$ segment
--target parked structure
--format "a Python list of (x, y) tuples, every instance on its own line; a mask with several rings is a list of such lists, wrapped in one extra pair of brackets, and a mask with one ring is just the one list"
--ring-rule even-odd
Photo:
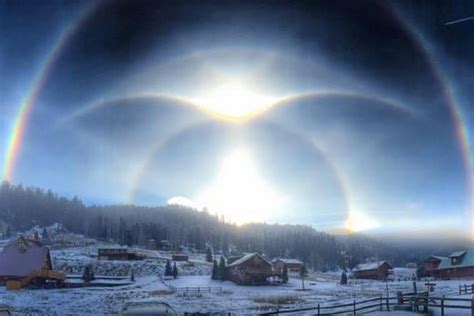
[(283, 274), (284, 267), (286, 266), (289, 272), (299, 272), (302, 268), (304, 264), (300, 261), (296, 259), (284, 259), (280, 258), (273, 261), (273, 264), (275, 273), (279, 274), (279, 275)]
[(231, 263), (226, 265), (226, 270), (227, 278), (232, 281), (238, 284), (243, 285), (254, 285), (267, 284), (268, 278), (274, 275), (273, 270), (273, 266), (271, 262), (267, 261), (264, 257), (257, 253), (252, 253), (244, 256), (236, 260)]
[(387, 261), (376, 261), (378, 262), (373, 262), (361, 264), (357, 265), (352, 271), (353, 275), (356, 279), (366, 279), (381, 280), (385, 280), (389, 278), (390, 272), (393, 268)]
[(101, 260), (120, 260), (124, 261), (127, 260), (137, 260), (138, 258), (136, 252), (131, 249), (127, 247), (111, 247), (109, 248), (99, 248), (98, 251), (98, 259)]
[(20, 237), (5, 246), (0, 256), (0, 281), (6, 284), (7, 289), (20, 289), (30, 284), (35, 284), (42, 285), (48, 282), (61, 283), (65, 280), (65, 275), (59, 272), (53, 271), (49, 249), (47, 247), (43, 247), (39, 241), (22, 237)]
[(461, 251), (456, 251), (446, 258), (443, 258), (440, 262), (436, 273), (438, 278), (452, 279), (465, 278), (474, 278), (474, 250), (463, 250)]

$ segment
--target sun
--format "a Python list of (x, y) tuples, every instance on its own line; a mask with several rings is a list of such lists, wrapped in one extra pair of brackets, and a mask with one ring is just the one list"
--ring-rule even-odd
[(260, 93), (254, 88), (250, 87), (243, 82), (238, 80), (226, 80), (218, 86), (207, 91), (192, 100), (197, 106), (210, 113), (227, 119), (240, 120), (250, 118), (263, 112), (272, 106), (277, 99), (273, 97)]
[(242, 148), (237, 148), (224, 158), (219, 172), (215, 180), (200, 194), (196, 200), (201, 205), (205, 205), (211, 212), (224, 215), (226, 219), (237, 224), (241, 224), (251, 222), (262, 222), (267, 221), (279, 211), (282, 209), (285, 202), (285, 197), (275, 191), (259, 174), (251, 156), (247, 150)]

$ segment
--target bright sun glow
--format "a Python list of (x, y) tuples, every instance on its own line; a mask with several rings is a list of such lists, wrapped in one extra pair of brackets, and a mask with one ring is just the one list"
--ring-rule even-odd
[(232, 80), (231, 81), (227, 81), (221, 85), (207, 92), (193, 100), (197, 105), (207, 111), (219, 116), (231, 119), (242, 119), (251, 117), (264, 111), (270, 107), (277, 100), (275, 98), (261, 94), (241, 82)]
[(270, 219), (274, 213), (282, 209), (284, 202), (284, 198), (273, 190), (259, 175), (249, 153), (243, 149), (236, 149), (223, 160), (219, 174), (213, 183), (196, 199), (198, 204), (207, 206), (209, 210), (213, 213), (223, 214), (227, 220), (240, 224), (250, 222), (262, 222)]
[(366, 214), (359, 211), (355, 211), (351, 210), (349, 216), (349, 217), (346, 222), (346, 227), (349, 231), (354, 232), (358, 232), (375, 228), (380, 227), (380, 223), (375, 219), (371, 217)]

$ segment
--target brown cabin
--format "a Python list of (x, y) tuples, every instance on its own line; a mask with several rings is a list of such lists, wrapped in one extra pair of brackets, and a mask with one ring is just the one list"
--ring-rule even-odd
[(300, 272), (304, 264), (300, 261), (296, 259), (278, 259), (273, 261), (274, 270), (276, 274), (282, 275), (285, 265), (289, 272)]
[(441, 262), (443, 260), (447, 259), (447, 257), (435, 256), (430, 256), (423, 261), (423, 276), (438, 278), (439, 273), (438, 269)]
[(39, 241), (22, 237), (20, 237), (5, 246), (0, 254), (0, 281), (6, 284), (7, 289), (20, 289), (32, 283), (40, 285), (48, 281), (53, 281), (59, 283), (65, 280), (65, 275), (59, 272), (53, 271), (49, 248), (43, 247)]
[(363, 279), (382, 280), (386, 280), (390, 274), (390, 270), (394, 268), (386, 261), (376, 261), (378, 262), (373, 262), (361, 264), (357, 265), (352, 271), (353, 275), (356, 279)]
[(244, 256), (234, 261), (226, 266), (227, 279), (228, 279), (240, 285), (260, 285), (268, 283), (267, 279), (273, 275), (273, 265), (258, 253), (252, 253)]
[(122, 261), (133, 260), (137, 260), (138, 258), (137, 254), (131, 249), (127, 247), (111, 247), (109, 248), (99, 248), (98, 251), (98, 259), (101, 260), (118, 260)]

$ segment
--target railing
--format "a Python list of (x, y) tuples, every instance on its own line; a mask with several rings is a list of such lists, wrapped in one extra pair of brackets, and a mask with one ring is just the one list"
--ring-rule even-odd
[(463, 285), (459, 285), (459, 295), (468, 294), (474, 294), (474, 284), (469, 285), (465, 284)]
[(348, 314), (356, 315), (360, 312), (390, 311), (394, 307), (406, 307), (415, 312), (423, 311), (427, 312), (429, 307), (434, 308), (439, 308), (442, 316), (444, 316), (447, 309), (458, 309), (471, 310), (471, 315), (474, 316), (474, 298), (452, 298), (443, 296), (439, 297), (431, 297), (426, 293), (420, 295), (412, 293), (400, 294), (396, 297), (380, 297), (359, 301), (335, 305), (326, 305), (320, 304), (311, 307), (295, 309), (277, 309), (273, 311), (262, 313), (259, 315), (272, 315), (298, 313), (311, 311), (314, 315), (323, 316), (329, 315)]
[(262, 315), (274, 315), (290, 313), (298, 313), (312, 311), (316, 315), (320, 316), (325, 315), (334, 315), (351, 313), (355, 315), (359, 312), (363, 311), (366, 312), (383, 310), (384, 299), (381, 296), (376, 298), (359, 301), (354, 301), (350, 303), (341, 304), (337, 305), (326, 305), (318, 304), (317, 306), (297, 309), (286, 309), (278, 310), (259, 314)]
[(222, 292), (224, 288), (220, 287), (178, 287), (178, 288), (168, 284), (168, 288), (173, 292), (178, 293), (205, 293)]

